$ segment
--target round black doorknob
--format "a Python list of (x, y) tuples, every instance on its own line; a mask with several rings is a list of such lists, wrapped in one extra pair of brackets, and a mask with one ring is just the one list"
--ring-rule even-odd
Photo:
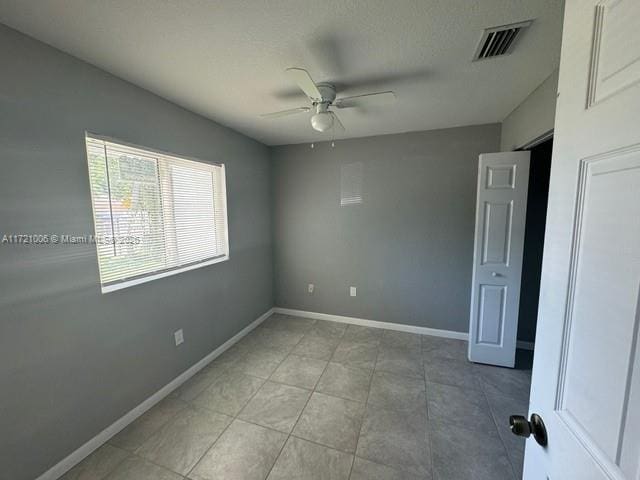
[(509, 419), (510, 428), (513, 434), (527, 438), (529, 437), (531, 433), (529, 421), (523, 416), (517, 415), (512, 415)]
[(524, 416), (516, 415), (510, 415), (509, 422), (512, 433), (516, 435), (528, 438), (532, 435), (538, 444), (542, 446), (546, 446), (548, 441), (546, 427), (541, 417), (534, 413), (528, 422)]

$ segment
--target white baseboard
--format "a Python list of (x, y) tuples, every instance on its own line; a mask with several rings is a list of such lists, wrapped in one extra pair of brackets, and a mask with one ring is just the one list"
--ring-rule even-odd
[(229, 348), (258, 326), (274, 312), (272, 308), (195, 364), (123, 416), (37, 478), (37, 480), (56, 480), (116, 434), (127, 426), (168, 395)]
[[(375, 328), (380, 328), (398, 331), (448, 338), (458, 339), (468, 341), (468, 333), (402, 324), (350, 317), (292, 309), (276, 307), (273, 313), (277, 313), (307, 318), (332, 321)], [(517, 348), (529, 350), (534, 350), (534, 342), (529, 342), (517, 341)]]
[(273, 313), (278, 313), (308, 318), (332, 321), (375, 328), (380, 328), (405, 332), (455, 339), (468, 340), (468, 334), (465, 332), (460, 332), (409, 325), (343, 316), (291, 309), (276, 307)]
[[(412, 333), (464, 340), (468, 340), (468, 333), (460, 332), (357, 318), (276, 307), (269, 310), (191, 367), (91, 439), (41, 475), (35, 480), (56, 480), (131, 423), (185, 382), (216, 358), (240, 340), (274, 313), (283, 314), (315, 319), (326, 320), (375, 328), (381, 328)], [(533, 350), (535, 343), (518, 341), (517, 346), (524, 349)]]

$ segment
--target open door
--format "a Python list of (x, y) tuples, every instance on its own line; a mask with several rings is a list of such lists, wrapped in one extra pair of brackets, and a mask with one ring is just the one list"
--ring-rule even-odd
[(528, 189), (530, 151), (480, 154), (476, 211), (476, 220), (469, 342), (469, 360), (493, 365), (513, 367), (515, 362), (521, 278)]
[(638, 480), (640, 476), (640, 229), (640, 30), (640, 2), (636, 0), (566, 0), (554, 143), (530, 411), (539, 415), (531, 425), (516, 423), (513, 428), (526, 435), (534, 426), (541, 444), (545, 443), (540, 417), (546, 426), (547, 446), (541, 446), (532, 435), (527, 442), (524, 471), (524, 480)]

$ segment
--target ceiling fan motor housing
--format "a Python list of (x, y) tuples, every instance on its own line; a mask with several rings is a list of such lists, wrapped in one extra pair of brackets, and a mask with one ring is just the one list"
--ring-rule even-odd
[(336, 91), (335, 87), (331, 84), (325, 83), (320, 83), (316, 85), (322, 96), (322, 102), (316, 102), (318, 103), (322, 103), (326, 102), (331, 103), (335, 100), (336, 96)]

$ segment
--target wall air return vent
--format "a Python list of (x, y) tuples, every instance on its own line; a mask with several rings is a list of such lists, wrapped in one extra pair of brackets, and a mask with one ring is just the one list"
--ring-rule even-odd
[(473, 58), (474, 61), (505, 55), (511, 52), (515, 42), (522, 33), (522, 31), (531, 25), (532, 21), (527, 21), (518, 23), (494, 27), (485, 29), (482, 36), (477, 49)]

